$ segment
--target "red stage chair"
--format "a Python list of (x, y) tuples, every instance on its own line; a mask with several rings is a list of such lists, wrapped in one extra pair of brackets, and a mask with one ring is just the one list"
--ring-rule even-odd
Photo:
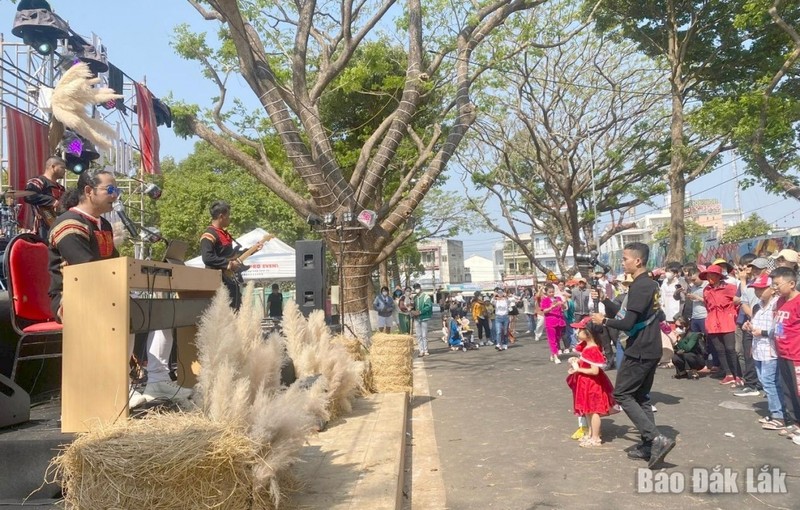
[[(34, 234), (26, 233), (18, 235), (12, 239), (6, 249), (4, 262), (7, 276), (9, 297), (11, 301), (11, 319), (13, 328), (20, 336), (16, 349), (10, 380), (14, 381), (18, 362), (22, 360), (44, 359), (61, 357), (61, 340), (62, 325), (57, 322), (50, 308), (50, 299), (48, 293), (50, 281), (48, 266), (48, 247), (41, 238)], [(23, 349), (36, 351), (32, 354), (23, 355)], [(57, 352), (49, 352), (51, 347), (57, 347)]]

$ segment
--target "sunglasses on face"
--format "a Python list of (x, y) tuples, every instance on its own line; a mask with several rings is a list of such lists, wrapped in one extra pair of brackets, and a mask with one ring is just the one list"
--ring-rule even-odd
[(112, 185), (108, 185), (104, 186), (99, 186), (94, 189), (103, 189), (110, 195), (120, 195), (122, 194), (122, 190), (118, 186)]

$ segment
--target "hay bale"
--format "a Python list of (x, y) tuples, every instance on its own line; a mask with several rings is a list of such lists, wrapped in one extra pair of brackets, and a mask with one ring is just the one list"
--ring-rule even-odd
[(351, 356), (354, 361), (365, 361), (367, 358), (366, 350), (359, 339), (345, 336), (340, 334), (341, 335), (334, 336), (330, 343), (341, 345)]
[(64, 486), (66, 508), (86, 509), (115, 508), (204, 509), (208, 508), (245, 509), (269, 507), (269, 494), (254, 494), (253, 466), (257, 459), (257, 447), (244, 431), (224, 423), (212, 422), (198, 413), (156, 414), (137, 420), (124, 420), (117, 424), (81, 435), (52, 461), (51, 467)]
[(400, 392), (412, 393), (413, 385), (413, 369), (412, 360), (414, 345), (413, 338), (409, 335), (400, 335), (380, 333), (373, 334), (369, 355), (369, 359), (372, 375), (372, 382), (374, 390), (379, 393)]
[(360, 395), (365, 396), (375, 392), (371, 365), (369, 362), (367, 350), (359, 339), (352, 337), (348, 337), (340, 334), (334, 337), (330, 342), (343, 346), (354, 361), (364, 363), (364, 369), (362, 373), (362, 383), (360, 389)]

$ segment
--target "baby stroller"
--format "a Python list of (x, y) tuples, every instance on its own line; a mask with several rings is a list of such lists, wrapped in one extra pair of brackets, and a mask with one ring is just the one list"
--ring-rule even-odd
[(464, 317), (460, 319), (460, 327), (458, 328), (464, 350), (475, 350), (479, 349), (479, 343), (473, 340), (473, 331), (470, 327), (470, 323), (468, 318)]

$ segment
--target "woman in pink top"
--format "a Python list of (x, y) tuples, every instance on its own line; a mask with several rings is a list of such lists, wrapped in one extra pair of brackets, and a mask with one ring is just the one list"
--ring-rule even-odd
[(707, 269), (699, 274), (699, 278), (709, 282), (702, 293), (708, 313), (706, 320), (707, 339), (712, 342), (719, 355), (721, 368), (725, 375), (719, 384), (731, 384), (735, 386), (743, 386), (742, 372), (735, 346), (735, 337), (737, 309), (735, 302), (736, 294), (736, 287), (723, 279), (722, 268), (717, 265), (710, 265)]
[(558, 349), (559, 341), (564, 331), (566, 325), (563, 312), (565, 304), (560, 297), (555, 297), (555, 287), (551, 284), (547, 284), (544, 289), (546, 294), (541, 301), (541, 308), (544, 314), (544, 323), (551, 352), (550, 360), (557, 364), (562, 363), (558, 357)]

